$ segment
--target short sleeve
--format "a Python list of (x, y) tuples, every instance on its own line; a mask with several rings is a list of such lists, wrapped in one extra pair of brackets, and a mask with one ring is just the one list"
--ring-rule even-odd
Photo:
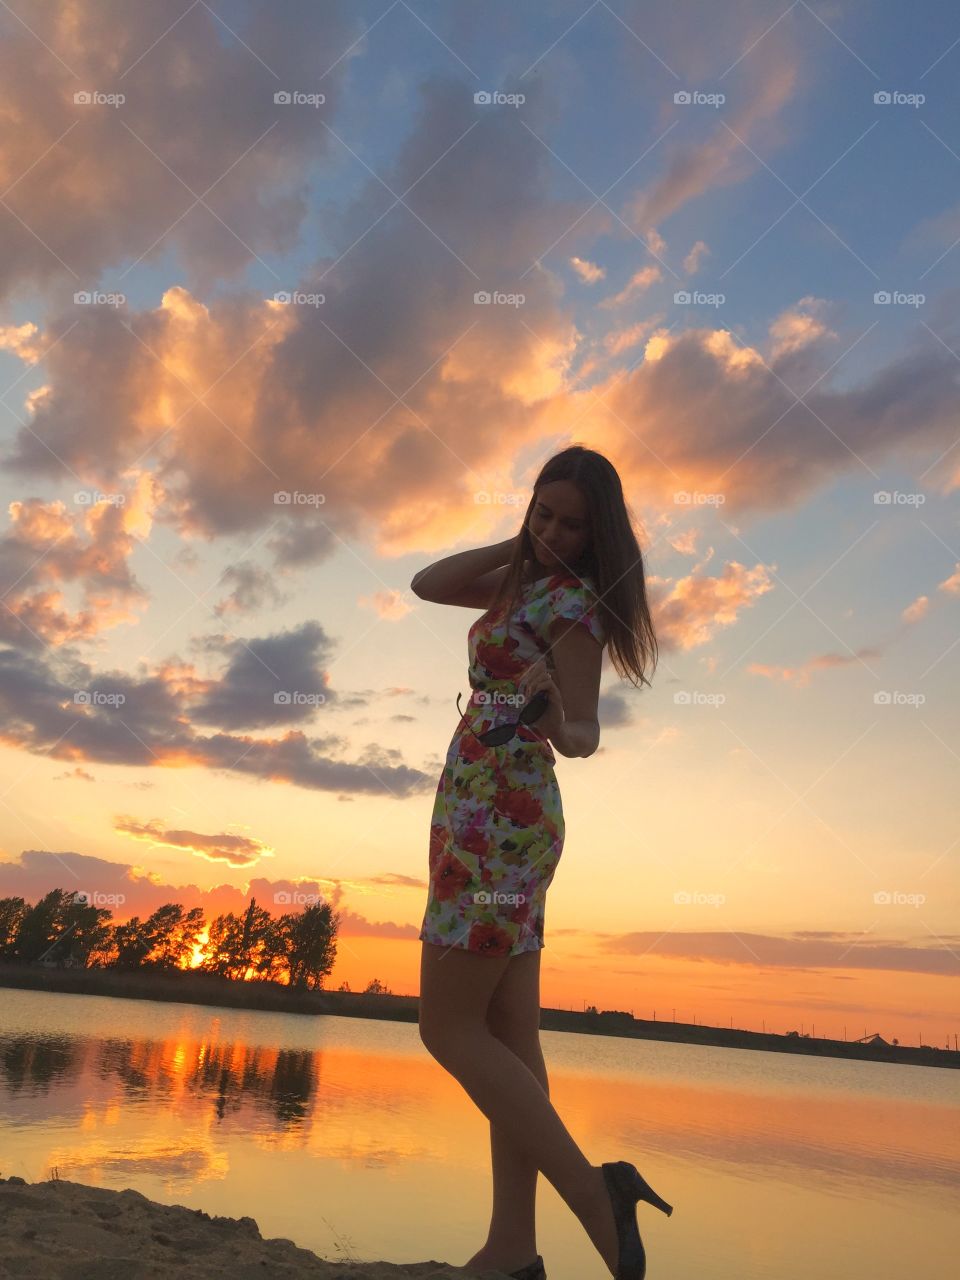
[(564, 584), (557, 588), (551, 603), (551, 622), (558, 618), (568, 619), (575, 622), (582, 622), (602, 647), (606, 642), (606, 630), (602, 621), (596, 595), (584, 582)]

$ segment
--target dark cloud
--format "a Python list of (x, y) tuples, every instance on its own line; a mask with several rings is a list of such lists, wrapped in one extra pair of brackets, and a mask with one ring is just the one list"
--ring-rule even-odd
[(640, 955), (649, 954), (730, 964), (802, 969), (860, 969), (913, 972), (955, 977), (960, 975), (960, 957), (948, 944), (948, 939), (932, 938), (929, 945), (916, 945), (901, 940), (866, 937), (860, 932), (832, 932), (825, 936), (803, 932), (777, 936), (725, 929), (721, 931), (683, 932), (634, 932), (617, 936), (607, 935), (601, 942), (603, 949), (611, 953)]
[[(358, 762), (338, 758), (346, 743), (335, 734), (310, 737), (293, 729), (278, 737), (260, 739), (226, 733), (198, 734), (189, 722), (191, 690), (199, 684), (208, 698), (211, 687), (171, 669), (154, 676), (133, 677), (119, 672), (95, 672), (85, 663), (66, 653), (50, 660), (9, 650), (0, 650), (0, 713), (5, 743), (52, 759), (156, 767), (205, 767), (349, 795), (358, 794), (403, 797), (433, 788), (435, 779), (402, 763), (398, 754), (372, 745), (362, 750)], [(239, 661), (232, 677), (237, 697), (253, 699), (251, 688), (235, 672), (248, 670)], [(230, 715), (229, 701), (223, 700), (224, 715)]]

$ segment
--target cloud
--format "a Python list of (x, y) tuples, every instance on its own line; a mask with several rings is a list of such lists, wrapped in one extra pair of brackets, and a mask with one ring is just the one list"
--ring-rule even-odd
[[(783, 138), (776, 117), (792, 97), (797, 80), (796, 55), (772, 32), (760, 57), (740, 62), (741, 86), (734, 100), (724, 105), (721, 112), (690, 105), (673, 106), (673, 120), (681, 129), (690, 123), (692, 112), (697, 124), (705, 127), (706, 137), (699, 136), (693, 141), (678, 141), (669, 135), (662, 144), (666, 157), (664, 172), (630, 200), (624, 217), (635, 228), (660, 224), (689, 202), (711, 190), (741, 181), (761, 166), (744, 144), (757, 148), (757, 135), (762, 135), (767, 150)], [(748, 47), (743, 22), (731, 25), (726, 35)], [(712, 110), (714, 119), (705, 114)]]
[(262, 857), (273, 857), (274, 850), (254, 838), (225, 833), (210, 835), (186, 830), (166, 829), (160, 819), (153, 819), (145, 823), (127, 815), (120, 815), (114, 819), (114, 829), (135, 839), (145, 841), (154, 846), (163, 846), (183, 849), (214, 862), (225, 862), (234, 867), (254, 866)]
[(213, 638), (203, 642), (207, 652), (222, 653), (228, 661), (223, 673), (217, 680), (195, 682), (189, 706), (191, 718), (202, 723), (212, 723), (229, 729), (256, 728), (311, 719), (321, 708), (337, 705), (337, 696), (323, 667), (333, 656), (334, 644), (318, 622), (308, 621), (290, 630), (250, 640)]
[(410, 593), (396, 590), (375, 592), (372, 596), (362, 596), (358, 598), (358, 603), (361, 607), (372, 608), (380, 618), (396, 621), (402, 618), (412, 611), (412, 607), (409, 597)]
[(678, 649), (684, 651), (707, 643), (719, 629), (733, 625), (741, 611), (752, 606), (755, 600), (773, 588), (767, 565), (758, 564), (749, 569), (735, 560), (724, 564), (723, 573), (714, 577), (703, 575), (697, 570), (682, 578), (673, 580), (651, 575), (648, 579), (658, 645), (666, 651)]
[[(322, 88), (330, 117), (335, 117), (362, 19), (344, 4), (286, 0), (281, 21), (268, 0), (232, 7), (225, 18), (205, 4), (180, 5), (173, 21), (166, 7), (139, 0), (72, 0), (68, 12), (56, 4), (32, 7), (28, 24), (7, 10), (0, 15), (4, 109), (0, 114), (0, 184), (8, 208), (0, 250), (0, 296), (27, 286), (90, 288), (116, 263), (155, 262), (171, 248), (200, 284), (220, 283), (262, 256), (291, 248), (307, 211), (308, 178), (335, 144), (310, 107), (277, 107), (273, 95), (279, 88)], [(75, 92), (125, 93), (121, 106), (75, 103)]]
[(772, 321), (769, 327), (770, 343), (769, 359), (772, 364), (784, 356), (792, 354), (823, 338), (836, 339), (838, 335), (829, 329), (821, 314), (830, 306), (825, 300), (807, 296), (798, 301), (794, 306), (785, 310)]
[[(45, 502), (34, 497), (9, 503), (10, 525), (0, 538), (0, 593), (5, 607), (0, 615), (0, 639), (31, 649), (90, 638), (115, 625), (136, 620), (135, 607), (145, 606), (148, 597), (131, 572), (128, 562), (139, 538), (148, 536), (158, 496), (151, 475), (140, 472), (111, 494), (79, 488), (74, 495), (72, 508), (62, 501)], [(78, 583), (82, 597), (82, 607), (74, 613), (63, 607), (62, 587)]]
[(619, 306), (632, 299), (638, 294), (644, 293), (655, 283), (664, 278), (659, 266), (651, 264), (638, 269), (631, 277), (628, 282), (620, 292), (603, 300), (598, 306), (608, 308)]
[[(830, 480), (849, 472), (869, 478), (870, 495), (865, 498), (864, 524), (877, 515), (872, 499), (878, 462), (907, 462), (945, 451), (955, 438), (956, 410), (955, 362), (940, 342), (930, 341), (902, 351), (888, 365), (854, 385), (834, 390), (828, 374), (837, 357), (821, 351), (822, 342), (810, 342), (768, 364), (758, 349), (740, 341), (728, 330), (700, 326), (676, 333), (658, 329), (648, 338), (643, 359), (625, 373), (620, 369), (590, 387), (544, 405), (540, 415), (544, 430), (563, 433), (570, 420), (579, 422), (578, 434), (615, 461), (627, 491), (643, 494), (648, 505), (672, 503), (678, 490), (719, 495), (718, 514), (793, 510)], [(954, 484), (945, 461), (940, 467), (944, 488)]]
[(700, 266), (702, 258), (710, 254), (710, 250), (703, 240), (697, 240), (683, 260), (683, 268), (686, 274), (691, 275), (696, 273)]
[(909, 624), (913, 624), (919, 621), (927, 615), (929, 608), (930, 601), (928, 596), (922, 594), (903, 609), (901, 616), (902, 620)]
[[(324, 294), (324, 305), (285, 305), (243, 289), (204, 304), (182, 285), (166, 289), (158, 306), (114, 314), (109, 307), (67, 308), (50, 316), (45, 329), (63, 335), (44, 360), (47, 388), (3, 464), (12, 474), (61, 478), (65, 466), (89, 483), (104, 484), (147, 452), (165, 492), (164, 518), (185, 535), (214, 537), (261, 529), (278, 565), (303, 565), (327, 556), (344, 540), (373, 536), (382, 555), (450, 541), (482, 517), (485, 526), (499, 513), (479, 512), (471, 495), (539, 435), (535, 408), (546, 398), (561, 395), (577, 340), (576, 326), (563, 306), (561, 283), (538, 264), (539, 256), (577, 219), (581, 205), (552, 199), (552, 157), (533, 135), (499, 112), (477, 112), (467, 85), (437, 77), (419, 86), (421, 107), (395, 159), (343, 209), (331, 212), (326, 239), (336, 247), (289, 284), (305, 294)], [(508, 287), (523, 293), (523, 307), (475, 305), (476, 291)], [(525, 108), (533, 129), (544, 128), (534, 89)], [(296, 491), (306, 497), (298, 503), (278, 504), (275, 494)], [(397, 206), (382, 183), (408, 196)]]
[(291, 598), (290, 594), (281, 592), (276, 584), (276, 575), (257, 565), (249, 562), (239, 562), (227, 567), (222, 574), (220, 580), (223, 584), (234, 587), (231, 592), (214, 606), (214, 612), (219, 618), (232, 614), (244, 614), (257, 612), (269, 606), (280, 606)]
[[(234, 722), (266, 722), (265, 700), (275, 676), (254, 657), (257, 651), (282, 667), (287, 689), (295, 690), (299, 675), (311, 681), (307, 689), (317, 689), (314, 656), (322, 641), (319, 624), (306, 624), (293, 633), (251, 641), (252, 650), (246, 652), (238, 641), (225, 646), (229, 665), (220, 680), (202, 680), (192, 668), (170, 664), (154, 673), (136, 676), (110, 671), (97, 672), (70, 653), (57, 658), (0, 650), (0, 742), (54, 760), (158, 768), (200, 767), (336, 793), (342, 798), (360, 794), (402, 797), (430, 790), (436, 783), (429, 775), (404, 764), (397, 753), (372, 744), (360, 750), (355, 761), (340, 759), (345, 740), (333, 733), (309, 737), (298, 729), (263, 738), (220, 732), (204, 735), (192, 728), (190, 714), (196, 700), (209, 718), (216, 714)], [(274, 708), (274, 723), (315, 712), (293, 703)]]
[(606, 274), (606, 269), (574, 255), (570, 260), (570, 265), (583, 282), (593, 284), (605, 278)]
[(815, 673), (833, 668), (849, 666), (882, 656), (882, 651), (876, 648), (863, 647), (849, 654), (829, 653), (818, 655), (795, 667), (750, 663), (747, 668), (750, 673), (777, 680), (800, 687), (806, 687)]
[(956, 952), (949, 945), (950, 939), (939, 939), (941, 945), (917, 945), (896, 939), (866, 938), (859, 932), (795, 933), (778, 936), (726, 930), (719, 931), (670, 931), (666, 933), (637, 932), (601, 937), (601, 946), (606, 952), (642, 956), (648, 954), (732, 964), (779, 968), (840, 969), (859, 969), (924, 973), (955, 977), (960, 973)]

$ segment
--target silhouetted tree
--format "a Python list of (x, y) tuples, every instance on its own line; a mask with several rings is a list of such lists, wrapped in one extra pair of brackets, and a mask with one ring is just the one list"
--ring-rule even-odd
[(69, 960), (85, 966), (90, 956), (104, 944), (109, 936), (109, 911), (89, 904), (78, 897), (77, 893), (57, 888), (51, 891), (23, 913), (12, 947), (14, 958), (28, 962), (49, 958), (61, 962)]
[(244, 979), (251, 970), (256, 973), (262, 969), (272, 967), (277, 948), (273, 919), (264, 908), (257, 906), (255, 898), (252, 898), (245, 912), (239, 917), (230, 912), (215, 918), (210, 927), (206, 961), (201, 966), (204, 970), (235, 979)]
[(322, 987), (324, 978), (332, 971), (336, 956), (335, 935), (340, 916), (334, 917), (330, 903), (317, 903), (309, 906), (297, 915), (288, 915), (283, 917), (287, 946), (287, 969), (290, 986), (318, 989)]
[(377, 978), (373, 978), (364, 990), (364, 994), (392, 994), (391, 990)]
[(24, 899), (19, 897), (0, 899), (0, 960), (12, 961), (15, 957), (15, 945), (25, 917), (29, 909)]

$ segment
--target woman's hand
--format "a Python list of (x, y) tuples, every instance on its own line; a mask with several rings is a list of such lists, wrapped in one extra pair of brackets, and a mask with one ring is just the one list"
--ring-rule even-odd
[(536, 694), (542, 690), (547, 692), (549, 701), (546, 709), (528, 728), (539, 736), (549, 739), (556, 734), (565, 721), (564, 707), (560, 690), (550, 675), (545, 658), (541, 658), (529, 667), (518, 683), (518, 692), (524, 697), (518, 709), (518, 714)]

